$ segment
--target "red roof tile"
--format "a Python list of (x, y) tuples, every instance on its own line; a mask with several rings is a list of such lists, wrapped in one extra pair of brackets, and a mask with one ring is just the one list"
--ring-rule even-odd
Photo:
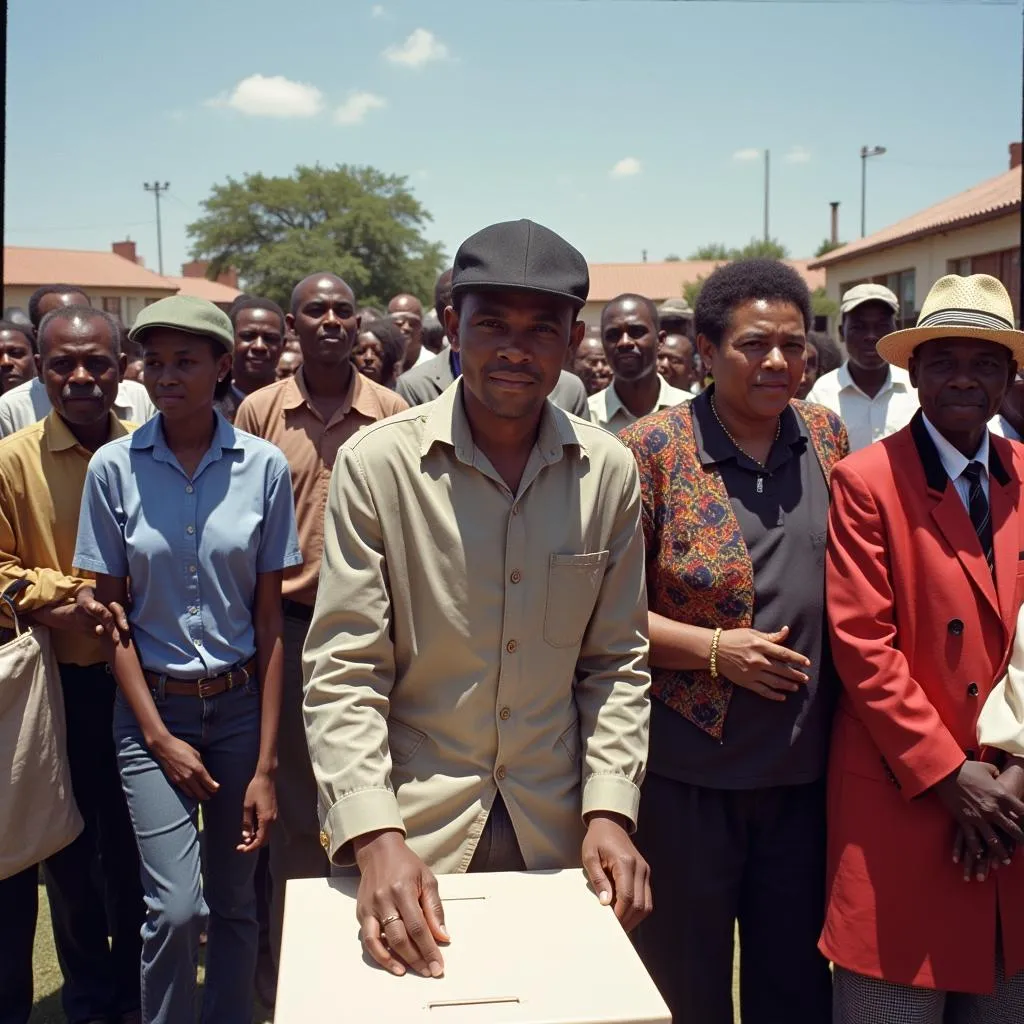
[(824, 268), (868, 253), (885, 249), (929, 235), (967, 226), (1011, 213), (1022, 205), (1021, 168), (1017, 167), (934, 205), (869, 236), (850, 243), (811, 263), (811, 268)]
[(4, 284), (8, 286), (36, 287), (52, 283), (67, 283), (87, 288), (147, 290), (155, 295), (159, 293), (173, 294), (178, 287), (167, 279), (133, 262), (111, 252), (15, 247), (4, 247)]
[(200, 277), (167, 277), (167, 280), (179, 289), (179, 294), (201, 298), (217, 304), (231, 304), (242, 292), (237, 289), (219, 282)]

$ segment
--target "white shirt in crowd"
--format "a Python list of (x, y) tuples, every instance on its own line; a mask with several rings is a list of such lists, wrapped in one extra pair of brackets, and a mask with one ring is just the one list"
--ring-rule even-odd
[(1021, 435), (1010, 423), (1007, 419), (1000, 414), (998, 414), (989, 421), (988, 428), (990, 432), (998, 436), (1011, 440), (1020, 442), (1024, 439)]
[(856, 451), (896, 432), (906, 426), (919, 408), (918, 398), (907, 371), (890, 366), (887, 381), (872, 399), (854, 382), (846, 362), (840, 368), (819, 378), (807, 396), (807, 401), (822, 405), (834, 412), (841, 418), (847, 428), (851, 451)]
[[(617, 433), (637, 420), (622, 401), (613, 383), (606, 388), (590, 396), (588, 400), (591, 421), (612, 432)], [(690, 401), (693, 396), (688, 392), (672, 387), (659, 374), (660, 390), (655, 405), (648, 414)]]
[[(52, 408), (42, 380), (37, 377), (16, 387), (0, 396), (0, 437), (5, 437), (46, 417)], [(120, 382), (112, 410), (119, 419), (140, 425), (156, 415), (156, 410), (144, 386), (134, 381), (125, 380)]]
[(923, 416), (924, 425), (936, 447), (943, 466), (949, 478), (953, 483), (964, 506), (969, 512), (969, 497), (971, 481), (962, 474), (971, 462), (976, 461), (982, 465), (983, 469), (980, 480), (983, 491), (987, 499), (989, 495), (989, 431), (985, 430), (980, 447), (972, 459), (967, 458), (957, 449), (932, 425), (927, 416)]

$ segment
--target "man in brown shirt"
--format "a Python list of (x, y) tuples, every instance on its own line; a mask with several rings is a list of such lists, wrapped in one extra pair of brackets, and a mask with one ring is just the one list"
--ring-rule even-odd
[(310, 275), (296, 286), (286, 322), (299, 338), (304, 363), (295, 375), (256, 391), (243, 401), (236, 414), (235, 426), (275, 443), (286, 455), (291, 471), (303, 564), (285, 573), (283, 585), (284, 606), (285, 682), (279, 737), (279, 764), (277, 776), (279, 815), (270, 849), (272, 889), (271, 940), (275, 958), (279, 952), (285, 884), (288, 879), (328, 875), (330, 864), (320, 844), (316, 789), (303, 728), (301, 655), (315, 600), (324, 542), (324, 511), (333, 466), (340, 446), (360, 429), (409, 407), (401, 397), (356, 372), (350, 358), (359, 325), (353, 292), (343, 280), (327, 272)]

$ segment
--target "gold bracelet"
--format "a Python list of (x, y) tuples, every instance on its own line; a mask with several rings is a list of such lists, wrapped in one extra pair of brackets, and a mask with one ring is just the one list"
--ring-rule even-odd
[(719, 627), (715, 629), (711, 643), (709, 661), (709, 671), (712, 679), (717, 679), (719, 675), (717, 665), (718, 649), (723, 629)]

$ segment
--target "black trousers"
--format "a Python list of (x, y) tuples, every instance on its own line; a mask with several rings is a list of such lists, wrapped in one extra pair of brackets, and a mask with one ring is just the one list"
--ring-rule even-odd
[(831, 1017), (831, 977), (828, 963), (816, 948), (825, 913), (825, 801), (823, 784), (736, 791), (695, 786), (648, 774), (643, 786), (636, 844), (651, 866), (655, 910), (634, 934), (635, 945), (678, 1024), (733, 1024), (732, 984), (735, 927), (739, 924), (741, 1016), (744, 1024), (829, 1024)]
[[(43, 863), (58, 961), (64, 976), (62, 1003), (69, 1024), (100, 1019), (140, 1008), (141, 929), (144, 913), (137, 849), (117, 768), (112, 731), (113, 706), (116, 684), (104, 665), (86, 666), (60, 665), (67, 729), (67, 751), (74, 796), (84, 821), (84, 830), (76, 840)], [(23, 1024), (28, 1019), (33, 997), (32, 954), (38, 906), (37, 893), (38, 870), (34, 866), (0, 883), (0, 1024)]]

